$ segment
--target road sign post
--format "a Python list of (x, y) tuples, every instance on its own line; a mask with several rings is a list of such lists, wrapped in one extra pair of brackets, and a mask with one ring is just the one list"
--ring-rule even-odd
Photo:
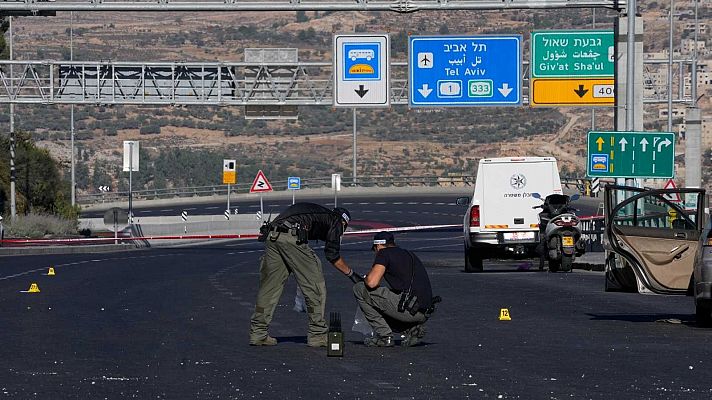
[(295, 191), (301, 189), (301, 178), (299, 177), (289, 177), (288, 180), (288, 190), (292, 190), (292, 204), (295, 204)]
[(129, 192), (128, 207), (129, 223), (133, 224), (132, 194), (132, 171), (139, 171), (139, 141), (124, 141), (123, 144), (124, 151), (123, 158), (123, 172), (129, 171)]
[(341, 174), (332, 174), (332, 188), (334, 191), (334, 207), (337, 207), (337, 194), (341, 189)]
[(250, 189), (250, 193), (260, 193), (260, 219), (262, 219), (264, 214), (262, 193), (267, 192), (271, 192), (273, 189), (271, 185), (264, 174), (262, 170), (259, 170), (256, 176)]
[(521, 55), (522, 36), (518, 35), (483, 35), (481, 36), (410, 36), (409, 41), (409, 102), (411, 106), (476, 106), (499, 105), (521, 105), (522, 64)]
[(531, 56), (530, 105), (555, 107), (562, 106), (601, 106), (612, 105), (615, 99), (614, 76), (615, 47), (613, 30), (577, 30), (575, 31), (536, 31), (531, 33)]
[(223, 184), (227, 184), (227, 197), (226, 216), (229, 220), (230, 204), (231, 184), (237, 184), (236, 165), (236, 160), (232, 160), (224, 159), (223, 162)]
[(674, 174), (675, 134), (667, 132), (588, 132), (587, 176), (592, 177), (645, 178), (672, 178)]
[(334, 107), (388, 107), (390, 103), (390, 36), (385, 34), (339, 34), (334, 36)]

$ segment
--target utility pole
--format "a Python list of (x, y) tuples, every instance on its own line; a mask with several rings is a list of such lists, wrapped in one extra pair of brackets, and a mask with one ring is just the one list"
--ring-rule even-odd
[(673, 19), (674, 11), (674, 0), (670, 0), (669, 32), (669, 46), (668, 69), (667, 73), (668, 77), (668, 115), (667, 128), (668, 132), (672, 132), (672, 89), (673, 67), (673, 50), (674, 46), (673, 41), (673, 27), (674, 23)]
[(357, 176), (357, 121), (356, 108), (353, 108), (353, 171), (352, 175), (353, 179), (353, 185), (356, 186)]
[[(592, 108), (591, 113), (591, 130), (595, 132), (595, 108)], [(595, 29), (596, 27), (596, 10), (594, 7), (592, 10), (592, 28)]]
[(698, 9), (698, 1), (694, 0), (694, 19), (695, 23), (691, 79), (691, 105), (687, 110), (686, 116), (685, 157), (685, 187), (692, 188), (699, 188), (701, 184), (701, 117), (700, 110), (698, 106), (697, 83), (698, 41), (699, 28)]
[[(11, 210), (11, 221), (15, 221), (17, 216), (16, 193), (16, 180), (15, 157), (15, 140), (14, 117), (14, 103), (10, 103), (10, 190), (11, 202), (10, 206)], [(11, 62), (13, 59), (13, 24), (12, 26), (13, 17), (9, 16), (9, 58)], [(14, 87), (13, 72), (13, 68), (11, 63), (10, 68), (10, 84), (11, 88)]]
[[(635, 88), (635, 55), (636, 45), (635, 41), (636, 25), (636, 11), (637, 9), (636, 0), (628, 0), (627, 13), (627, 46), (626, 75), (626, 131), (635, 131), (635, 108), (634, 104)], [(627, 186), (635, 186), (635, 179), (626, 178), (625, 182)]]
[[(70, 127), (71, 156), (71, 205), (74, 206), (76, 205), (76, 192), (75, 169), (75, 146), (74, 141), (75, 137), (74, 116), (74, 104), (70, 105), (71, 121)], [(70, 61), (73, 61), (73, 12), (70, 12)]]

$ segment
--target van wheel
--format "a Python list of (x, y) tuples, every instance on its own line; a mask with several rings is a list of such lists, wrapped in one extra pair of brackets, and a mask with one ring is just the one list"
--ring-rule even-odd
[(708, 301), (695, 300), (696, 312), (696, 321), (698, 326), (707, 328), (712, 327), (712, 303)]
[(465, 272), (471, 273), (472, 272), (483, 272), (483, 259), (481, 255), (474, 249), (470, 248), (465, 250)]

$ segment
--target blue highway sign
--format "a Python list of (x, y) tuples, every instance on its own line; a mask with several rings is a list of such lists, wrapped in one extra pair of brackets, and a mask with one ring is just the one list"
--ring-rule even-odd
[(291, 190), (300, 190), (301, 188), (301, 181), (300, 177), (289, 177), (288, 180), (288, 189)]
[(483, 35), (481, 36), (410, 36), (409, 41), (409, 101), (411, 106), (467, 106), (490, 105), (520, 105), (522, 94), (522, 64), (521, 35)]

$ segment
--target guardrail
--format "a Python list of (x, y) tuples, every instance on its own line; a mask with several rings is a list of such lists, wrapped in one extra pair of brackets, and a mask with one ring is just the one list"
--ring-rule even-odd
[[(474, 185), (475, 175), (463, 175), (442, 177), (438, 176), (398, 177), (390, 176), (368, 176), (353, 178), (342, 178), (341, 185), (349, 187), (402, 187), (425, 186), (435, 187), (470, 186)], [(215, 196), (227, 196), (228, 185), (212, 185), (205, 186), (140, 190), (132, 190), (132, 199), (137, 200), (149, 200), (192, 197)], [(77, 196), (77, 203), (82, 204), (93, 204), (105, 202), (126, 201), (129, 195), (129, 191), (119, 191), (117, 192), (102, 192), (85, 194)], [(318, 189), (331, 187), (331, 177), (326, 178), (307, 178), (301, 180), (301, 189)], [(575, 187), (582, 190), (585, 179), (579, 178), (563, 178), (561, 184), (568, 188)], [(230, 187), (231, 194), (248, 192), (252, 183), (241, 183)], [(288, 190), (287, 180), (271, 182), (275, 191)]]

